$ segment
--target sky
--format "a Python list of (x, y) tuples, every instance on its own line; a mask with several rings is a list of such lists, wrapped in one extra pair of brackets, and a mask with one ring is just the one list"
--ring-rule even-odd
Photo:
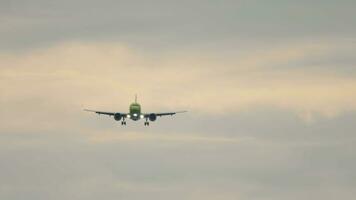
[[(142, 1), (134, 0), (98, 1), (0, 0), (0, 199), (16, 200), (27, 199), (74, 200), (119, 199), (136, 200), (140, 199), (235, 200), (281, 200), (310, 199), (320, 200), (353, 199), (356, 194), (356, 82), (356, 27), (355, 0), (296, 1), (226, 0), (219, 1), (201, 0), (182, 1), (164, 0)], [(115, 112), (126, 112), (136, 93), (145, 113), (185, 110), (189, 112), (171, 117), (159, 118), (148, 127), (143, 126), (143, 121), (128, 121), (125, 128), (111, 118), (83, 112), (84, 108)]]

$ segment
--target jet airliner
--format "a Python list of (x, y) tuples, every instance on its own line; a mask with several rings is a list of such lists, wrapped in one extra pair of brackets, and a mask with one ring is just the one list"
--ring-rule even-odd
[(167, 116), (171, 115), (170, 116), (174, 115), (178, 113), (183, 113), (188, 111), (167, 112), (159, 113), (142, 113), (141, 110), (141, 106), (137, 101), (137, 94), (135, 97), (135, 102), (131, 104), (130, 104), (128, 113), (118, 112), (108, 112), (92, 110), (84, 109), (84, 111), (93, 112), (100, 115), (104, 115), (113, 116), (116, 121), (121, 121), (121, 125), (126, 125), (126, 118), (135, 121), (137, 121), (141, 119), (145, 119), (144, 125), (149, 127), (149, 121), (154, 121), (158, 118), (156, 117)]

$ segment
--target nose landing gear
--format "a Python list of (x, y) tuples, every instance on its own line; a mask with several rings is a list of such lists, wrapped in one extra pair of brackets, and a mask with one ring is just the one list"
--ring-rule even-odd
[(149, 126), (148, 118), (146, 118), (146, 121), (144, 123), (145, 126)]
[(126, 121), (122, 121), (121, 124), (122, 125), (126, 125)]

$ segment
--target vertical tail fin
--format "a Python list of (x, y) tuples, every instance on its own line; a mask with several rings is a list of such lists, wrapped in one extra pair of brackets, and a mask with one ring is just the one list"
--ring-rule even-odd
[(137, 103), (137, 94), (135, 94), (135, 103)]

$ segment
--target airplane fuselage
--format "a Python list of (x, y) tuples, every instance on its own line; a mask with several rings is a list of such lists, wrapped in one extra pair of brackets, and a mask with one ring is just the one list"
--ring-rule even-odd
[(139, 119), (143, 118), (143, 115), (141, 113), (141, 108), (140, 104), (139, 104), (135, 102), (136, 103), (132, 103), (129, 108), (130, 117), (129, 118), (135, 121), (139, 120)]

